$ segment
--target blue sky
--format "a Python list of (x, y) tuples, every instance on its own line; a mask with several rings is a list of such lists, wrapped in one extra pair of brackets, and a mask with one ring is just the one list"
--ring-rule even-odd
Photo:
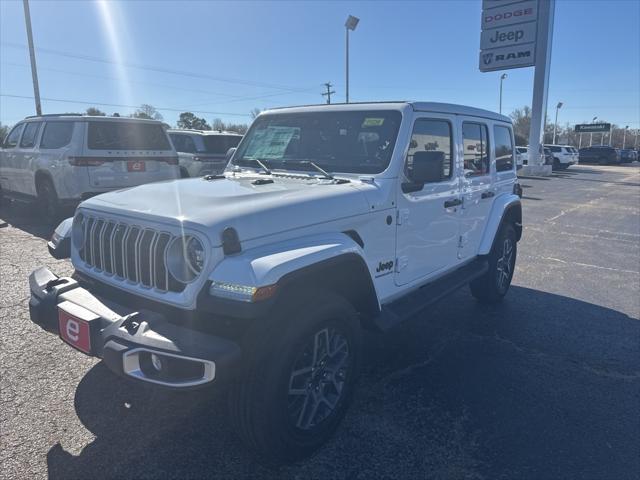
[[(180, 111), (191, 110), (210, 121), (217, 116), (226, 121), (248, 122), (251, 109), (322, 102), (322, 84), (331, 80), (336, 91), (334, 101), (344, 101), (344, 21), (349, 13), (362, 19), (351, 37), (351, 68), (350, 95), (352, 101), (409, 99), (458, 103), (498, 110), (499, 72), (481, 74), (478, 70), (481, 0), (390, 2), (293, 2), (131, 1), (98, 3), (89, 1), (31, 1), (31, 11), (42, 97), (70, 102), (42, 101), (44, 113), (82, 111), (92, 104), (109, 113), (131, 114), (136, 104), (147, 103), (158, 107), (168, 123), (175, 124)], [(557, 0), (549, 96), (549, 115), (558, 101), (565, 102), (559, 117), (560, 124), (588, 121), (594, 116), (634, 128), (640, 128), (640, 0)], [(0, 123), (12, 124), (35, 111), (32, 98), (32, 91), (22, 1), (0, 0)], [(531, 103), (533, 68), (509, 70), (504, 86), (503, 112)]]

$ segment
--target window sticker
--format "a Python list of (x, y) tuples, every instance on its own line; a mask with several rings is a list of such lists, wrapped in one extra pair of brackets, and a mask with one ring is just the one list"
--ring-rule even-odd
[(248, 147), (245, 156), (249, 157), (265, 159), (278, 159), (283, 157), (286, 150), (294, 135), (299, 135), (299, 128), (291, 127), (270, 126), (263, 130), (256, 131), (251, 143)]
[(365, 118), (363, 122), (362, 127), (375, 127), (382, 126), (384, 122), (384, 118)]

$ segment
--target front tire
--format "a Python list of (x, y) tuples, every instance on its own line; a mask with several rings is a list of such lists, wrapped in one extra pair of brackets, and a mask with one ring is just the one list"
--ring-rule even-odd
[(341, 297), (330, 292), (296, 295), (295, 303), (278, 310), (276, 323), (269, 329), (270, 335), (256, 338), (255, 346), (249, 349), (250, 359), (243, 379), (231, 387), (229, 398), (229, 411), (232, 422), (243, 441), (265, 461), (277, 464), (298, 460), (309, 455), (326, 442), (337, 428), (349, 405), (356, 380), (360, 357), (360, 331), (357, 313), (351, 305)]
[(488, 258), (489, 267), (487, 272), (483, 275), (470, 283), (471, 294), (482, 303), (500, 303), (508, 291), (514, 272), (517, 253), (517, 245), (515, 229), (512, 224), (505, 224), (499, 232)]

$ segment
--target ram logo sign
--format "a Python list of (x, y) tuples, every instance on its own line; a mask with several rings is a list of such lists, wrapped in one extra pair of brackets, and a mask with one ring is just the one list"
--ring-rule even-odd
[(489, 52), (481, 52), (480, 59), (480, 63), (479, 67), (481, 71), (505, 70), (503, 69), (531, 66), (535, 64), (535, 44), (530, 44), (526, 45), (507, 47), (492, 50)]

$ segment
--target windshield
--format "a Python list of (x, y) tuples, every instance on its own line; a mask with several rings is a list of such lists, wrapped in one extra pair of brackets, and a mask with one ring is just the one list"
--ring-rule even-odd
[(226, 154), (229, 149), (237, 146), (242, 137), (238, 135), (203, 135), (202, 138), (204, 146), (203, 153), (218, 154)]
[(401, 112), (387, 111), (318, 112), (270, 114), (258, 117), (252, 126), (234, 158), (234, 164), (255, 167), (254, 159), (259, 159), (272, 169), (288, 169), (301, 170), (300, 162), (312, 162), (328, 172), (359, 173), (379, 173), (386, 169), (390, 161), (401, 120)]

